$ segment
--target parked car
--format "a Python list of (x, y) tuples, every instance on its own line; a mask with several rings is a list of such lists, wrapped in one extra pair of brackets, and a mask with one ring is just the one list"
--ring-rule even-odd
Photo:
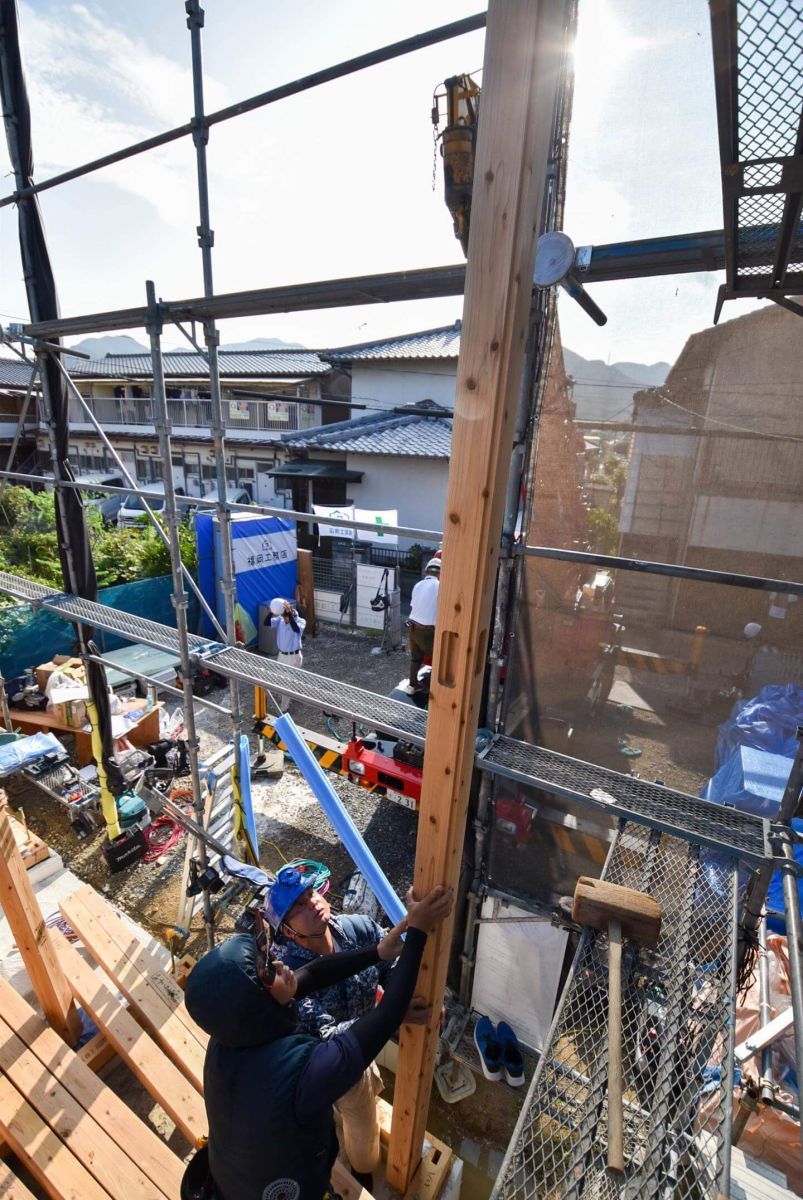
[[(118, 526), (122, 528), (136, 526), (148, 521), (148, 517), (143, 504), (143, 499), (139, 496), (128, 496), (120, 508), (117, 519)], [(164, 501), (165, 489), (163, 482), (144, 485), (141, 489), (144, 498), (150, 508), (157, 513), (161, 513), (164, 509)], [(175, 487), (176, 496), (182, 496), (186, 494), (183, 487)]]
[[(82, 494), (84, 506), (89, 509), (97, 509), (100, 513), (105, 524), (113, 524), (117, 519), (120, 509), (125, 497), (100, 491), (84, 490)], [(123, 488), (127, 486), (126, 482), (121, 473), (96, 473), (79, 476), (75, 481), (82, 485), (94, 485)]]
[[(248, 491), (242, 487), (228, 487), (226, 491), (226, 501), (230, 504), (236, 504), (249, 505), (253, 504), (252, 498)], [(217, 488), (213, 487), (204, 492), (203, 500), (211, 500), (218, 501)], [(193, 505), (186, 506), (186, 511), (191, 515), (197, 512), (211, 511), (205, 506)]]

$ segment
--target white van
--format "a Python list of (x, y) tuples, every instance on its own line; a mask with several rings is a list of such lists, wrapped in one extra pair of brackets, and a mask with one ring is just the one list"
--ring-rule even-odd
[[(150, 522), (143, 504), (143, 500), (138, 496), (127, 496), (120, 508), (117, 519), (118, 526), (122, 528), (135, 526)], [(165, 501), (165, 490), (164, 483), (159, 482), (147, 485), (141, 488), (144, 498), (150, 508), (156, 513), (163, 513)], [(180, 487), (175, 487), (176, 496), (182, 496), (186, 494), (184, 489)]]

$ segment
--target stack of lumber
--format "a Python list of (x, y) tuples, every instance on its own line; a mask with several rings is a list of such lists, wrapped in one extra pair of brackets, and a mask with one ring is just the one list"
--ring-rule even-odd
[[(192, 1146), (201, 1145), (208, 1131), (202, 1093), (204, 1056), (208, 1038), (187, 1013), (181, 988), (123, 918), (92, 887), (83, 887), (61, 902), (61, 912), (92, 959), (92, 964), (58, 931), (49, 932), (56, 956), (77, 1002), (91, 1017), (100, 1032), (78, 1053), (71, 1050), (0, 977), (0, 1137), (54, 1200), (177, 1200), (184, 1163), (92, 1071), (113, 1057), (123, 1060)], [(406, 1194), (409, 1200), (436, 1200), (449, 1176), (454, 1157), (447, 1147), (427, 1134), (429, 1149)], [(333, 1184), (345, 1200), (373, 1200), (339, 1161), (333, 1170)], [(30, 1193), (5, 1164), (0, 1161), (0, 1200), (31, 1200)], [(380, 1101), (382, 1142), (388, 1142), (392, 1109)]]

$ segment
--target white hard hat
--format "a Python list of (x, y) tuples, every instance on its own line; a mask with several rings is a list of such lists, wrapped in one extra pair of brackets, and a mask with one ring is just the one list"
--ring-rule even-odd
[(269, 607), (270, 611), (273, 615), (281, 615), (284, 611), (286, 602), (282, 599), (277, 597), (270, 601)]
[(441, 566), (441, 560), (437, 558), (432, 558), (426, 563), (425, 571), (428, 572), (432, 570), (440, 572)]
[(761, 634), (762, 628), (761, 624), (754, 622), (750, 622), (745, 625), (743, 632), (746, 638), (751, 639)]

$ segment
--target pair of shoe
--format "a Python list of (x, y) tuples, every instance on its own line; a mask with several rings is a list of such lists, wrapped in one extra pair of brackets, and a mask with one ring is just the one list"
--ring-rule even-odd
[(479, 1053), (482, 1070), (486, 1078), (492, 1081), (499, 1081), (503, 1075), (510, 1086), (519, 1087), (524, 1083), (524, 1062), (516, 1035), (507, 1023), (501, 1022), (495, 1027), (488, 1016), (483, 1016), (477, 1023), (474, 1032), (474, 1041)]

